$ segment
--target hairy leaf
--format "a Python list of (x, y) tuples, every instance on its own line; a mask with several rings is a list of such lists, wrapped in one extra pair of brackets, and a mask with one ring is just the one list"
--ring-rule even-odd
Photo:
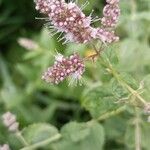
[(119, 107), (115, 102), (117, 100), (114, 96), (112, 92), (111, 86), (107, 86), (107, 85), (105, 86), (99, 86), (92, 88), (86, 89), (84, 92), (81, 103), (82, 103), (83, 107), (89, 111), (94, 118), (98, 118), (101, 115), (109, 111), (111, 111)]
[(25, 138), (28, 143), (33, 144), (44, 141), (45, 140), (54, 136), (58, 133), (58, 130), (53, 126), (49, 124), (41, 123), (37, 123), (39, 124), (34, 124), (29, 126), (25, 128), (22, 132), (23, 137)]
[(61, 131), (62, 137), (63, 138), (59, 141), (53, 144), (52, 147), (56, 150), (91, 150), (102, 150), (102, 149), (104, 142), (104, 134), (103, 127), (99, 124), (95, 122), (87, 123), (81, 123), (71, 122), (63, 127)]

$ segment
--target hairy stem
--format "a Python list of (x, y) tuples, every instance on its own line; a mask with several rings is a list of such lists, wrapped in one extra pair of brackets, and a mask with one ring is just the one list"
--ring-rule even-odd
[(61, 134), (56, 134), (56, 135), (50, 138), (38, 143), (25, 147), (20, 150), (33, 150), (38, 148), (41, 147), (45, 146), (51, 143), (60, 139), (61, 138)]
[[(106, 62), (103, 58), (102, 56), (100, 59), (100, 61), (107, 69), (108, 67), (109, 73), (111, 73), (113, 75), (123, 88), (127, 89), (132, 95), (136, 97), (136, 99), (135, 99), (138, 104), (139, 102), (141, 107), (145, 107), (146, 103), (146, 102), (142, 96), (135, 90), (131, 87), (121, 78), (120, 73), (117, 72), (113, 67), (108, 58), (107, 58)], [(92, 44), (92, 46), (94, 49), (97, 55), (100, 55), (101, 50), (99, 50), (94, 46)], [(102, 48), (102, 45), (101, 46)]]
[(119, 74), (112, 66), (113, 65), (108, 64), (110, 65), (107, 65), (107, 66), (111, 71), (112, 74), (122, 86), (122, 87), (127, 89), (132, 95), (136, 97), (135, 101), (136, 100), (137, 102), (137, 99), (139, 104), (140, 102), (140, 104), (143, 108), (146, 104), (146, 102), (138, 92), (131, 87), (121, 78)]
[(108, 112), (100, 116), (97, 120), (97, 121), (101, 121), (113, 116), (117, 115), (123, 112), (126, 108), (126, 106), (123, 106), (119, 108), (110, 112)]
[(136, 150), (141, 150), (141, 134), (140, 123), (140, 119), (139, 114), (137, 108), (135, 108), (136, 110), (135, 114), (136, 113), (135, 127), (135, 144)]
[(137, 8), (136, 0), (131, 0), (131, 14), (134, 16), (136, 14)]
[(20, 131), (19, 130), (16, 134), (16, 135), (18, 139), (24, 146), (28, 146), (29, 145), (22, 135)]

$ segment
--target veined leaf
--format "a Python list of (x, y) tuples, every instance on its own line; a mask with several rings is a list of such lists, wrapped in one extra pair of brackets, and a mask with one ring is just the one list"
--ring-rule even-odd
[(23, 136), (29, 144), (34, 144), (40, 142), (41, 142), (54, 136), (57, 134), (58, 134), (58, 130), (53, 126), (49, 124), (41, 123), (37, 123), (39, 124), (34, 124), (29, 126), (22, 131), (22, 134)]
[(62, 137), (62, 139), (53, 144), (52, 147), (56, 150), (102, 150), (102, 149), (104, 142), (104, 133), (103, 128), (99, 123), (93, 122), (89, 124), (85, 123), (81, 123), (71, 122), (63, 127), (61, 131)]

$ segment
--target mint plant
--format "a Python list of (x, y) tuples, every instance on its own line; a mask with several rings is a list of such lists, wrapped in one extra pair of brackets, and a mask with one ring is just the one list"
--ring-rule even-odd
[[(103, 11), (104, 17), (100, 19), (101, 21), (102, 27), (96, 28), (92, 27), (91, 24), (95, 21), (90, 14), (88, 18), (82, 11), (83, 8), (79, 8), (76, 4), (72, 2), (66, 3), (64, 0), (60, 1), (59, 0), (49, 1), (37, 0), (36, 3), (36, 9), (40, 11), (41, 13), (46, 14), (49, 18), (51, 26), (49, 24), (48, 27), (55, 31), (56, 29), (56, 34), (60, 32), (64, 34), (62, 39), (61, 40), (65, 39), (64, 43), (70, 42), (83, 43), (88, 43), (92, 41), (93, 40), (99, 40), (103, 43), (101, 44), (111, 43), (117, 41), (118, 41), (119, 37), (115, 36), (113, 29), (116, 25), (118, 21), (119, 13), (120, 15), (120, 10), (118, 5), (119, 1), (107, 1), (108, 4), (105, 6)], [(73, 80), (77, 80), (80, 79), (84, 71), (84, 67), (83, 60), (79, 59), (78, 55), (77, 54), (71, 55), (69, 59), (65, 59), (62, 54), (57, 54), (59, 55), (54, 57), (56, 57), (56, 61), (54, 67), (48, 69), (48, 70), (43, 77), (46, 81), (51, 82), (57, 84), (61, 81), (62, 81), (68, 76), (72, 76)], [(99, 50), (95, 47), (94, 48), (96, 53), (99, 54)], [(96, 55), (92, 56), (89, 57), (96, 57)]]
[[(63, 0), (35, 0), (36, 9), (46, 16), (45, 20), (47, 21), (46, 25), (51, 31), (52, 36), (59, 34), (57, 38), (60, 43), (61, 40), (63, 45), (69, 44), (71, 42), (76, 45), (81, 44), (90, 48), (93, 52), (83, 57), (76, 47), (70, 55), (65, 56), (57, 51), (54, 60), (53, 66), (48, 67), (47, 71), (43, 73), (42, 78), (45, 81), (44, 86), (52, 86), (59, 95), (60, 91), (56, 88), (68, 78), (69, 78), (69, 86), (65, 85), (65, 89), (62, 93), (67, 92), (71, 88), (70, 84), (79, 88), (84, 88), (81, 94), (80, 102), (82, 107), (90, 113), (91, 119), (85, 122), (72, 121), (64, 125), (59, 131), (55, 126), (48, 123), (35, 123), (28, 126), (21, 130), (15, 116), (9, 112), (3, 115), (2, 120), (4, 124), (8, 129), (9, 131), (13, 132), (22, 144), (20, 150), (29, 150), (41, 148), (49, 150), (103, 150), (108, 139), (112, 140), (115, 137), (120, 137), (122, 136), (121, 132), (118, 132), (119, 125), (127, 128), (124, 141), (127, 149), (141, 150), (142, 149), (149, 150), (149, 141), (148, 141), (150, 126), (146, 123), (149, 122), (150, 108), (150, 104), (143, 95), (144, 87), (144, 80), (139, 83), (128, 73), (121, 72), (119, 67), (117, 65), (119, 62), (116, 55), (112, 50), (112, 47), (114, 43), (119, 41), (119, 37), (116, 36), (115, 29), (119, 20), (120, 11), (119, 0), (106, 0), (106, 5), (103, 10), (103, 17), (97, 18), (92, 18), (92, 13), (87, 17), (83, 12), (83, 11), (87, 3), (79, 7), (76, 2), (66, 2)], [(88, 67), (91, 66), (92, 70), (90, 73), (97, 79), (96, 74), (99, 70), (93, 73), (94, 66), (96, 63), (101, 72), (101, 77), (108, 76), (109, 79), (105, 79), (104, 83), (97, 81), (97, 83), (88, 80), (84, 81), (84, 76)], [(3, 145), (0, 150), (9, 150), (9, 146)], [(34, 51), (31, 55), (27, 55), (25, 59), (30, 59), (30, 57), (34, 57)], [(94, 22), (99, 23), (99, 27), (95, 27)], [(124, 115), (129, 121), (128, 125), (124, 117)], [(37, 49), (41, 46), (35, 44)], [(44, 118), (44, 115), (48, 115), (47, 112), (45, 114), (41, 114)], [(106, 145), (107, 149), (111, 149), (112, 148)], [(46, 64), (43, 70), (50, 64)], [(26, 47), (30, 50), (30, 45)], [(129, 120), (133, 117), (132, 121)], [(73, 92), (70, 94), (74, 94), (74, 90)], [(143, 138), (147, 140), (142, 140)]]

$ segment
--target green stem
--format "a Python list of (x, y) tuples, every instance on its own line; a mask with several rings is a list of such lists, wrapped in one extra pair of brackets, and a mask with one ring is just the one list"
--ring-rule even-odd
[(135, 111), (136, 115), (135, 124), (135, 144), (136, 150), (141, 150), (141, 135), (140, 122), (140, 118), (137, 108), (135, 108), (136, 113)]
[(107, 119), (111, 117), (119, 114), (123, 112), (126, 108), (126, 106), (123, 106), (119, 108), (110, 112), (108, 112), (100, 116), (97, 120), (97, 121), (101, 121)]
[(131, 94), (137, 98), (136, 100), (138, 100), (138, 101), (142, 106), (143, 108), (146, 104), (146, 101), (142, 98), (140, 94), (126, 83), (120, 76), (114, 68), (112, 68), (112, 65), (108, 65), (110, 66), (107, 66), (111, 71), (112, 74), (122, 86), (123, 87), (127, 89)]
[(61, 138), (62, 137), (61, 134), (56, 134), (56, 135), (50, 138), (38, 143), (25, 147), (20, 150), (33, 150), (38, 148), (41, 147), (45, 146), (51, 143), (52, 142), (53, 142)]
[[(132, 95), (136, 97), (136, 102), (141, 103), (139, 104), (143, 107), (145, 107), (146, 103), (147, 103), (138, 92), (131, 87), (121, 78), (119, 73), (114, 69), (110, 62), (108, 58), (107, 59), (107, 63), (103, 58), (102, 56), (100, 59), (100, 60), (103, 65), (107, 68), (108, 68), (110, 73), (114, 76), (123, 88), (127, 89)], [(100, 56), (100, 53), (101, 51), (97, 49), (98, 48), (94, 45), (92, 45), (92, 46), (96, 52), (98, 56), (99, 54)]]
[(131, 0), (131, 15), (134, 17), (136, 13), (137, 9), (137, 7), (136, 0)]
[(19, 130), (16, 134), (17, 137), (24, 146), (28, 146), (28, 143), (27, 142), (22, 135), (20, 131)]

